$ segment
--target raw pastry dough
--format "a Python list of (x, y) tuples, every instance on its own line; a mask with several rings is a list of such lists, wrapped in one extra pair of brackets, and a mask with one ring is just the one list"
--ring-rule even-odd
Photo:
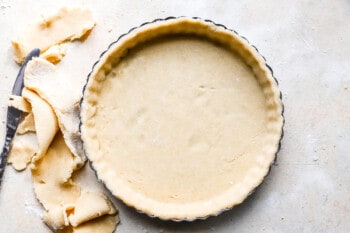
[(80, 195), (80, 187), (71, 181), (71, 176), (73, 172), (73, 156), (65, 144), (61, 133), (58, 133), (51, 145), (46, 155), (40, 160), (34, 163), (35, 169), (32, 170), (32, 174), (34, 182), (34, 187), (35, 193), (38, 199), (43, 205), (47, 212), (44, 218), (45, 221), (53, 230), (62, 229), (70, 224), (64, 221), (66, 212), (65, 205), (76, 202)]
[[(61, 133), (59, 132), (50, 146), (45, 156), (34, 164), (35, 168), (32, 171), (34, 182), (34, 189), (38, 200), (42, 203), (46, 210), (44, 220), (53, 230), (57, 230), (72, 226), (73, 229), (83, 223), (85, 223), (98, 217), (106, 218), (110, 215), (116, 215), (116, 210), (104, 195), (95, 193), (89, 193), (81, 192), (81, 187), (72, 181), (71, 177), (74, 170), (74, 157), (66, 145)], [(116, 224), (114, 221), (114, 229)]]
[[(84, 222), (106, 215), (114, 215), (116, 212), (116, 210), (109, 200), (105, 196), (96, 193), (86, 192), (87, 193), (82, 193), (76, 202), (73, 214), (69, 216), (69, 221), (72, 226), (75, 227), (79, 225)], [(100, 211), (96, 212), (96, 210), (97, 209)]]
[(81, 97), (80, 88), (77, 88), (68, 84), (69, 80), (63, 77), (61, 73), (58, 72), (56, 66), (42, 58), (35, 58), (28, 63), (25, 72), (24, 82), (26, 87), (27, 88), (34, 91), (39, 94), (41, 98), (42, 98), (50, 104), (54, 110), (57, 117), (59, 126), (62, 132), (67, 145), (75, 156), (75, 162), (77, 167), (82, 166), (85, 160), (85, 156), (82, 147), (79, 130), (79, 102)]
[[(32, 172), (35, 194), (46, 210), (44, 217), (44, 221), (49, 227), (55, 231), (62, 229), (73, 227), (72, 229), (80, 224), (88, 222), (98, 217), (106, 218), (110, 215), (116, 215), (116, 210), (104, 195), (93, 193), (85, 193), (81, 194), (81, 188), (70, 179), (76, 167), (74, 156), (66, 145), (62, 135), (58, 128), (56, 117), (50, 106), (35, 93), (25, 88), (23, 91), (23, 95), (32, 110), (29, 114), (32, 114), (37, 126), (36, 130), (35, 141), (30, 144), (26, 144), (29, 140), (23, 140), (35, 134), (30, 134), (16, 135), (9, 160), (18, 171), (25, 168), (30, 159), (32, 159)], [(116, 222), (113, 223), (115, 228)]]
[(106, 215), (108, 216), (98, 218), (94, 220), (85, 223), (73, 229), (72, 233), (110, 233), (114, 232), (116, 224), (120, 223), (119, 222), (119, 217), (116, 215)]
[(77, 8), (67, 8), (63, 7), (54, 15), (48, 17), (44, 17), (38, 22), (29, 26), (25, 32), (17, 36), (17, 38), (13, 39), (12, 43), (14, 50), (14, 58), (16, 62), (21, 63), (23, 62), (27, 54), (34, 48), (40, 48), (43, 53), (52, 46), (62, 43), (66, 41), (71, 41), (82, 37), (92, 30), (95, 24), (91, 11), (87, 9)]
[(10, 153), (9, 154), (8, 160), (8, 164), (12, 164), (12, 165), (16, 170), (20, 171), (25, 169), (30, 162), (32, 158), (38, 150), (39, 148), (37, 142), (37, 138), (35, 134), (33, 133), (27, 133), (23, 135), (16, 135), (13, 141)]
[(31, 111), (30, 106), (30, 105), (22, 96), (10, 95), (9, 97), (9, 101), (8, 106), (11, 106), (20, 110), (23, 112), (27, 112)]
[(143, 212), (163, 219), (188, 220), (215, 215), (242, 202), (262, 181), (275, 157), (281, 136), (283, 121), (280, 94), (275, 81), (262, 56), (243, 39), (233, 32), (209, 22), (190, 18), (159, 20), (136, 29), (121, 38), (109, 48), (94, 68), (86, 87), (83, 98), (81, 113), (82, 125), (81, 129), (85, 150), (98, 176), (115, 195), (127, 204)]
[(20, 123), (17, 129), (16, 133), (19, 134), (25, 134), (31, 132), (35, 132), (35, 128), (34, 117), (32, 112), (29, 112), (28, 114), (24, 116), (24, 118)]
[(62, 60), (66, 53), (66, 49), (63, 44), (59, 44), (61, 45), (55, 45), (51, 47), (42, 54), (41, 54), (40, 58), (41, 57), (50, 62), (54, 64), (55, 64)]
[(18, 170), (23, 170), (30, 161), (35, 195), (45, 209), (44, 221), (54, 232), (91, 232), (112, 233), (119, 221), (116, 209), (106, 196), (101, 193), (89, 192), (73, 181), (72, 177), (73, 173), (84, 164), (85, 160), (78, 128), (79, 124), (79, 101), (81, 96), (80, 87), (72, 86), (72, 80), (64, 79), (53, 64), (59, 62), (65, 54), (65, 48), (58, 44), (68, 40), (72, 40), (80, 38), (88, 33), (94, 25), (91, 12), (88, 10), (77, 8), (72, 9), (62, 8), (57, 14), (48, 18), (43, 18), (42, 22), (33, 25), (27, 31), (13, 41), (16, 62), (21, 62), (28, 52), (35, 47), (39, 47), (44, 52), (40, 58), (33, 59), (28, 63), (25, 71), (23, 97), (11, 96), (9, 104), (25, 112), (25, 116), (18, 128), (13, 143), (9, 161)]
[(35, 93), (31, 91), (26, 88), (24, 88), (22, 92), (22, 96), (31, 104), (31, 108), (34, 116), (34, 120), (36, 129), (36, 134), (38, 142), (39, 149), (33, 158), (33, 161), (39, 160), (43, 156), (44, 156), (58, 130), (58, 126), (57, 119), (51, 107), (47, 102), (43, 100)]

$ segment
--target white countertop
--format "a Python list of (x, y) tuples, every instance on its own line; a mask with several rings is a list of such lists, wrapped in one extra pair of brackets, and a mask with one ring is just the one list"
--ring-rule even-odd
[[(217, 217), (212, 217), (204, 221), (176, 223), (152, 219), (125, 206), (120, 201), (114, 200), (120, 211), (121, 222), (116, 232), (240, 232), (350, 232), (350, 56), (350, 2), (346, 0), (299, 0), (231, 1), (227, 0), (209, 1), (175, 1), (171, 0), (125, 1), (105, 1), (81, 0), (73, 1), (60, 1), (59, 5), (77, 5), (87, 6), (93, 9), (97, 24), (89, 38), (82, 43), (69, 44), (66, 56), (61, 63), (83, 81), (101, 52), (121, 34), (144, 22), (169, 16), (197, 16), (217, 22), (237, 31), (255, 45), (266, 58), (280, 84), (285, 108), (285, 133), (277, 161), (263, 184), (241, 205)], [(0, 115), (0, 140), (2, 144), (5, 133), (5, 120), (7, 99), (20, 66), (13, 61), (10, 40), (31, 22), (47, 12), (54, 12), (57, 8), (56, 1), (12, 0), (0, 0)], [(41, 208), (33, 195), (31, 178), (28, 171), (18, 173), (8, 165), (0, 193), (0, 233), (51, 232), (40, 220)], [(85, 171), (91, 183), (96, 179), (91, 171)], [(82, 54), (73, 53), (78, 47)]]

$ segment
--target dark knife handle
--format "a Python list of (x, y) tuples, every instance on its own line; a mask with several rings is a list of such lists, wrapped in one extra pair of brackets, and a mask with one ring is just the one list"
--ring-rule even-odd
[(10, 149), (11, 146), (11, 142), (15, 135), (20, 118), (21, 114), (21, 111), (13, 107), (8, 107), (7, 116), (6, 134), (5, 141), (2, 152), (1, 151), (0, 164), (0, 186), (1, 188), (2, 179), (5, 168), (7, 163), (7, 159)]
[(11, 139), (11, 138), (6, 137), (5, 142), (5, 144), (1, 153), (0, 162), (0, 186), (1, 188), (2, 179), (5, 169), (7, 163), (7, 159), (10, 147)]

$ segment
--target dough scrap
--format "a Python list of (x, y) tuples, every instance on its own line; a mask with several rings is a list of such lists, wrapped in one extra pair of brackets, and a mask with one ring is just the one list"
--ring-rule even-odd
[(32, 169), (33, 185), (36, 196), (46, 210), (43, 219), (46, 224), (54, 231), (59, 232), (97, 232), (112, 232), (119, 221), (116, 215), (116, 210), (112, 203), (103, 195), (99, 193), (87, 192), (81, 193), (81, 187), (72, 181), (72, 174), (76, 168), (74, 156), (68, 148), (61, 132), (58, 130), (57, 121), (51, 106), (43, 100), (35, 93), (25, 88), (23, 91), (23, 95), (30, 105), (31, 112), (26, 116), (32, 115), (38, 127), (34, 133), (17, 134), (10, 154), (9, 161), (17, 170), (23, 170), (32, 159)]
[(66, 49), (63, 43), (59, 45), (55, 45), (51, 47), (42, 54), (39, 56), (50, 62), (54, 64), (58, 63), (59, 62), (62, 60), (66, 53)]
[(16, 133), (20, 135), (25, 134), (30, 132), (34, 133), (35, 132), (35, 128), (34, 117), (32, 112), (30, 112), (26, 115), (25, 115), (23, 119), (18, 126)]
[(17, 130), (9, 160), (17, 170), (23, 170), (31, 162), (33, 185), (36, 197), (45, 209), (43, 220), (54, 232), (66, 233), (81, 232), (95, 232), (108, 233), (114, 231), (119, 221), (116, 209), (106, 196), (100, 193), (81, 191), (82, 187), (73, 181), (72, 174), (83, 165), (86, 159), (82, 147), (79, 130), (79, 103), (81, 96), (81, 89), (71, 83), (74, 77), (67, 77), (65, 73), (58, 73), (54, 64), (60, 61), (64, 57), (66, 50), (61, 43), (85, 37), (95, 24), (89, 10), (77, 8), (70, 9), (62, 8), (57, 14), (47, 18), (33, 25), (24, 33), (12, 41), (15, 59), (18, 63), (22, 62), (31, 49), (37, 47), (43, 52), (40, 58), (34, 58), (28, 63), (25, 71), (23, 96), (10, 96), (9, 105), (19, 109), (26, 113)]
[(39, 149), (36, 136), (34, 133), (27, 133), (23, 135), (16, 135), (13, 141), (10, 153), (9, 154), (8, 160), (8, 164), (12, 164), (13, 167), (18, 171), (24, 170), (30, 162), (32, 158), (38, 150)]
[(79, 103), (81, 96), (80, 89), (68, 85), (67, 78), (62, 77), (62, 73), (58, 72), (56, 66), (42, 58), (35, 58), (28, 63), (25, 72), (24, 82), (26, 87), (36, 92), (42, 98), (50, 104), (55, 112), (58, 120), (59, 126), (62, 132), (67, 145), (75, 156), (76, 164), (77, 168), (82, 165), (86, 159), (83, 150), (82, 142), (80, 138), (79, 127)]
[(91, 221), (85, 223), (74, 228), (73, 229), (72, 233), (94, 233), (98, 232), (109, 233), (115, 232), (114, 231), (116, 227), (119, 222), (119, 217), (116, 215), (108, 215), (101, 217)]
[[(74, 213), (70, 216), (69, 217), (69, 221), (74, 228), (84, 222), (103, 216), (109, 214), (107, 215), (112, 215), (116, 213), (116, 210), (109, 200), (103, 195), (97, 193), (85, 192), (87, 193), (82, 193), (78, 200), (77, 201), (74, 209)], [(99, 209), (99, 212), (96, 212), (96, 209)]]
[(43, 217), (43, 220), (45, 224), (47, 224), (48, 227), (54, 231), (58, 232), (62, 232), (60, 230), (63, 232), (65, 232), (64, 230), (66, 229), (68, 225), (65, 220), (62, 206), (58, 205), (57, 205), (55, 206), (54, 206), (50, 209), (46, 211)]
[(66, 41), (72, 41), (82, 37), (92, 30), (95, 24), (92, 13), (89, 9), (75, 8), (70, 8), (62, 7), (56, 14), (47, 17), (43, 17), (40, 21), (28, 26), (27, 30), (12, 40), (12, 44), (14, 51), (14, 58), (17, 63), (22, 63), (29, 52), (34, 48), (40, 48), (42, 52), (44, 52), (54, 45), (60, 44)]
[[(73, 171), (74, 161), (74, 157), (69, 149), (66, 145), (63, 138), (61, 133), (59, 132), (55, 137), (53, 141), (47, 151), (46, 155), (39, 160), (35, 161), (34, 165), (36, 168), (32, 170), (33, 180), (38, 183), (42, 183), (48, 185), (52, 184), (53, 185), (67, 184), (72, 175)], [(50, 189), (46, 191), (51, 191)]]
[[(103, 194), (88, 192), (81, 192), (81, 187), (72, 181), (71, 177), (73, 172), (74, 162), (73, 156), (66, 144), (61, 133), (58, 132), (47, 152), (35, 165), (36, 169), (32, 171), (34, 182), (34, 189), (37, 197), (47, 211), (44, 216), (44, 220), (47, 225), (55, 231), (73, 226), (73, 229), (81, 224), (88, 222), (102, 216), (116, 215), (116, 210), (109, 200)], [(88, 223), (87, 228), (98, 227)], [(114, 223), (114, 229), (115, 227), (117, 223)]]
[(61, 133), (58, 132), (48, 150), (47, 151), (46, 155), (34, 163), (35, 169), (32, 170), (32, 174), (34, 183), (34, 188), (36, 196), (46, 210), (44, 220), (49, 226), (55, 230), (64, 228), (64, 227), (68, 226), (68, 222), (64, 221), (66, 212), (65, 206), (76, 201), (80, 195), (81, 190), (79, 186), (71, 181), (71, 176), (73, 172), (74, 162), (73, 156), (65, 143)]
[(36, 154), (33, 158), (34, 161), (40, 159), (46, 152), (49, 146), (52, 141), (58, 130), (58, 126), (57, 119), (51, 107), (47, 102), (43, 100), (35, 93), (31, 91), (24, 87), (22, 94), (25, 99), (31, 104), (32, 110), (34, 116), (34, 120), (36, 128), (36, 133), (38, 141), (39, 149)]
[(10, 94), (9, 99), (8, 106), (13, 107), (22, 111), (23, 112), (30, 112), (31, 110), (30, 104), (21, 96), (11, 95)]

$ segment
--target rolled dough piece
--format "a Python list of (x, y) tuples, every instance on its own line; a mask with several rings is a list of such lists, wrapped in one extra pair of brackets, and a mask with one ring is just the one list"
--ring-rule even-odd
[[(75, 204), (74, 213), (69, 217), (69, 221), (74, 228), (84, 222), (106, 215), (114, 215), (116, 212), (116, 210), (107, 197), (98, 193), (86, 192), (81, 194), (81, 195)], [(100, 210), (97, 213), (96, 209)]]
[(25, 134), (31, 132), (35, 132), (35, 128), (34, 117), (32, 112), (30, 112), (26, 115), (25, 115), (23, 119), (20, 123), (17, 129), (16, 133), (19, 134)]
[(85, 223), (73, 229), (72, 233), (97, 233), (95, 232), (111, 233), (115, 231), (116, 226), (119, 222), (119, 217), (116, 215), (108, 215), (101, 217), (91, 221)]
[(38, 139), (39, 150), (33, 158), (34, 160), (38, 160), (45, 154), (47, 150), (58, 130), (58, 126), (57, 119), (51, 107), (47, 102), (43, 100), (35, 93), (31, 91), (24, 87), (22, 94), (25, 99), (31, 104), (32, 110), (34, 117), (34, 123), (35, 121), (37, 139)]
[(55, 15), (44, 17), (39, 21), (27, 27), (27, 30), (12, 40), (12, 44), (14, 51), (14, 58), (17, 63), (22, 63), (29, 52), (34, 48), (40, 48), (43, 53), (52, 46), (55, 45), (60, 44), (66, 41), (72, 41), (82, 37), (92, 30), (95, 24), (91, 10), (79, 8), (73, 8), (69, 9), (63, 6)]
[(22, 96), (10, 95), (9, 97), (9, 101), (8, 106), (10, 106), (20, 110), (23, 112), (27, 112), (31, 111), (30, 105)]
[(32, 158), (38, 150), (39, 149), (36, 135), (33, 133), (27, 133), (23, 135), (16, 135), (13, 141), (10, 153), (8, 159), (8, 164), (12, 164), (13, 167), (18, 171), (24, 170), (30, 162)]
[(68, 226), (68, 222), (64, 221), (64, 216), (66, 213), (65, 205), (76, 202), (80, 195), (80, 187), (71, 181), (71, 176), (74, 170), (74, 157), (65, 143), (62, 134), (58, 132), (48, 150), (47, 151), (46, 155), (34, 163), (35, 169), (32, 170), (32, 174), (34, 183), (34, 188), (36, 196), (47, 211), (44, 218), (44, 221), (55, 230)]
[[(18, 63), (22, 62), (28, 53), (34, 48), (40, 48), (42, 52), (41, 58), (34, 59), (28, 63), (25, 72), (23, 97), (11, 96), (9, 105), (28, 113), (19, 126), (9, 161), (18, 170), (24, 169), (31, 160), (34, 191), (37, 198), (46, 210), (43, 219), (46, 224), (54, 231), (63, 233), (74, 232), (97, 232), (106, 233), (113, 232), (118, 222), (117, 212), (112, 203), (102, 193), (86, 192), (81, 192), (81, 187), (72, 180), (72, 173), (84, 164), (85, 158), (82, 148), (79, 130), (79, 101), (81, 97), (81, 90), (72, 84), (73, 79), (68, 80), (64, 73), (56, 73), (56, 68), (53, 64), (59, 62), (64, 56), (66, 51), (61, 43), (81, 38), (88, 34), (95, 24), (90, 10), (78, 8), (61, 8), (55, 15), (44, 18), (39, 22), (30, 26), (28, 30), (12, 41), (15, 59)], [(35, 142), (29, 142), (28, 138)]]
[(55, 64), (61, 61), (65, 55), (66, 53), (66, 49), (63, 44), (59, 44), (61, 45), (55, 45), (51, 47), (42, 54), (41, 54), (40, 58), (41, 57), (54, 64)]
[(79, 127), (79, 103), (81, 96), (80, 89), (73, 86), (69, 85), (69, 79), (62, 73), (58, 72), (56, 66), (42, 58), (35, 58), (28, 63), (25, 73), (24, 82), (27, 88), (36, 92), (42, 98), (51, 105), (57, 117), (59, 126), (62, 132), (67, 145), (75, 156), (76, 164), (77, 167), (82, 166), (85, 160), (85, 156), (82, 147), (82, 142), (80, 138)]

